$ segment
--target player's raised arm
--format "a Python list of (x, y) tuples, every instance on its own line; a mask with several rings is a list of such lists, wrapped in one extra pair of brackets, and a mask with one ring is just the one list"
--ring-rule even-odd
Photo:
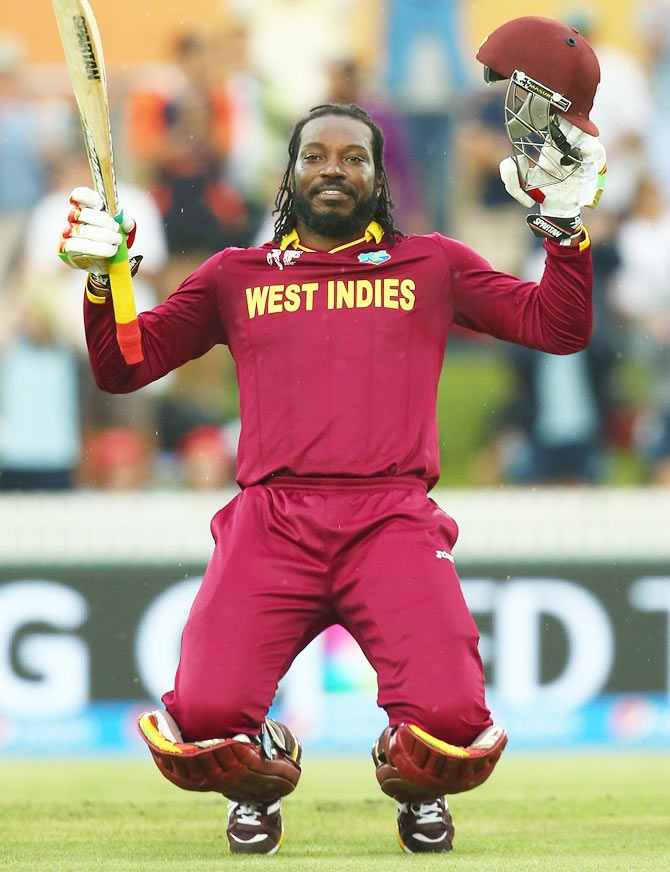
[(606, 151), (597, 138), (598, 129), (589, 116), (600, 77), (600, 68), (593, 50), (575, 29), (549, 19), (531, 16), (515, 19), (496, 29), (481, 45), (477, 57), (483, 65), (486, 83), (509, 79), (505, 100), (505, 126), (514, 154), (500, 163), (500, 174), (507, 192), (526, 208), (540, 207), (526, 218), (531, 231), (546, 242), (547, 258), (545, 272), (539, 285), (492, 272), (483, 260), (465, 255), (463, 264), (453, 269), (455, 277), (453, 288), (456, 322), (505, 339), (555, 353), (568, 353), (582, 349), (590, 338), (592, 273), (589, 236), (582, 222), (582, 208), (594, 208), (601, 195), (606, 173)]
[[(88, 271), (84, 304), (85, 328), (91, 366), (96, 382), (100, 388), (115, 393), (129, 392), (159, 378), (189, 360), (200, 356), (216, 344), (226, 340), (217, 303), (214, 275), (222, 254), (216, 255), (185, 280), (175, 294), (149, 312), (141, 313), (138, 318), (144, 355), (142, 362), (131, 365), (127, 364), (118, 347), (109, 280), (109, 260), (114, 257), (122, 238), (114, 219), (102, 209), (101, 199), (95, 190), (79, 186), (72, 193), (67, 221), (59, 243), (60, 256), (70, 267)], [(128, 215), (124, 220), (129, 243), (134, 241), (135, 221)], [(133, 276), (137, 271), (142, 258), (137, 256), (130, 259)]]
[(551, 242), (544, 243), (547, 253), (544, 273), (540, 282), (523, 281), (513, 276), (495, 271), (488, 262), (464, 245), (445, 240), (450, 245), (447, 254), (454, 308), (453, 321), (457, 324), (500, 339), (555, 354), (570, 354), (585, 348), (591, 338), (593, 268), (589, 248), (580, 251), (578, 247), (561, 247)]

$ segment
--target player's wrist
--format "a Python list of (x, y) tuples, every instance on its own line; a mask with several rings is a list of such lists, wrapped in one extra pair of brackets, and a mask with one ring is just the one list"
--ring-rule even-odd
[(530, 229), (534, 235), (541, 239), (549, 239), (561, 245), (578, 245), (584, 229), (579, 214), (567, 217), (545, 215), (541, 213), (534, 213), (527, 216), (526, 220)]
[[(101, 273), (89, 272), (87, 282), (87, 290), (95, 296), (103, 297), (111, 292), (111, 281), (108, 273)], [(134, 255), (129, 261), (131, 277), (135, 277), (139, 268), (144, 255)]]
[(587, 238), (585, 227), (580, 222), (580, 225), (576, 232), (559, 241), (560, 245), (568, 247), (580, 247)]
[[(85, 289), (87, 298), (91, 302), (99, 304), (106, 301), (111, 292), (108, 276), (105, 276), (88, 273)], [(105, 278), (107, 279), (107, 284), (102, 280)]]

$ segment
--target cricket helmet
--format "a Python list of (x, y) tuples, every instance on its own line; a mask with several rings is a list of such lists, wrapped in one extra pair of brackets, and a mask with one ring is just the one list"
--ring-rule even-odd
[(598, 129), (589, 116), (600, 80), (600, 67), (594, 51), (577, 29), (551, 19), (534, 16), (525, 16), (508, 21), (492, 32), (480, 46), (476, 58), (485, 66), (485, 80), (489, 82), (501, 79), (520, 79), (519, 72), (535, 84), (541, 86), (556, 112), (588, 134), (598, 136)]
[[(500, 80), (509, 80), (505, 101), (505, 124), (508, 135), (516, 151), (524, 155), (531, 164), (538, 164), (541, 155), (543, 167), (556, 182), (581, 164), (581, 154), (576, 143), (582, 133), (597, 137), (598, 129), (589, 117), (600, 80), (600, 67), (594, 51), (577, 29), (552, 19), (534, 16), (525, 16), (508, 21), (492, 32), (481, 45), (476, 57), (484, 66), (484, 77), (488, 85)], [(562, 118), (578, 129), (560, 123)], [(565, 129), (573, 133), (566, 138)]]

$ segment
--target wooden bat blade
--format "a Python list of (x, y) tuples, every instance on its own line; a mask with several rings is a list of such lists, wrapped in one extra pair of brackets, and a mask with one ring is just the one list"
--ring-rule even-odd
[(88, 0), (52, 0), (75, 98), (78, 106), (86, 148), (95, 188), (103, 198), (106, 210), (115, 216), (118, 212), (118, 198), (114, 167), (104, 59), (100, 36), (96, 21)]

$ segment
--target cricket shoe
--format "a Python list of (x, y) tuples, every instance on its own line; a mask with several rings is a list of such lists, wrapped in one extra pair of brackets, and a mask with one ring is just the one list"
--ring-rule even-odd
[(447, 803), (442, 797), (431, 801), (404, 803), (397, 802), (398, 810), (398, 838), (401, 846), (406, 853), (443, 853), (451, 851), (454, 837), (454, 827)]
[(236, 853), (263, 854), (270, 855), (276, 853), (282, 844), (284, 833), (280, 810), (281, 806), (281, 799), (268, 804), (230, 801), (228, 805), (228, 818), (227, 835), (231, 852)]

